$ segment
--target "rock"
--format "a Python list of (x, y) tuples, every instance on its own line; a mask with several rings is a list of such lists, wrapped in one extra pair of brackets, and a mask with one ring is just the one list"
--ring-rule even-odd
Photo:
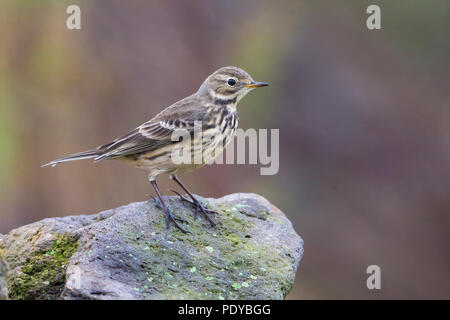
[[(156, 201), (134, 203), (96, 214), (47, 219), (13, 230), (8, 234), (0, 237), (0, 267), (7, 265), (6, 280), (10, 299), (283, 299), (292, 287), (298, 264), (303, 254), (303, 242), (283, 213), (261, 196), (241, 193), (229, 195), (219, 199), (200, 198), (209, 208), (219, 212), (213, 216), (218, 227), (211, 227), (203, 217), (196, 219), (191, 205), (174, 196), (165, 198), (174, 215), (184, 220), (183, 226), (192, 233), (184, 234), (174, 227), (166, 228), (164, 216)], [(2, 279), (0, 270), (0, 295), (2, 286)]]
[[(0, 251), (0, 300), (6, 300), (8, 297), (7, 291), (6, 276), (6, 266), (4, 262), (3, 262), (1, 258), (2, 254), (2, 251)], [(0, 234), (0, 245), (4, 236)]]

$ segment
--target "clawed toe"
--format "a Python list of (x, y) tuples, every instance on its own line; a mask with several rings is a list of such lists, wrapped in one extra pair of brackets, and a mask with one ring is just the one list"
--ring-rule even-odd
[(187, 221), (180, 218), (174, 216), (168, 208), (164, 208), (161, 203), (159, 199), (152, 196), (151, 198), (155, 201), (156, 205), (159, 209), (165, 210), (166, 215), (165, 216), (167, 228), (171, 227), (170, 226), (170, 222), (172, 222), (178, 229), (184, 233), (190, 233), (190, 232), (182, 228), (178, 223), (179, 222), (183, 223), (187, 223)]
[(177, 221), (183, 222), (187, 222), (186, 221), (179, 218), (174, 217), (173, 215), (167, 207), (166, 209), (166, 220), (167, 228), (171, 227), (170, 226), (170, 222), (171, 222), (181, 231), (186, 234), (186, 233), (190, 233), (190, 232), (184, 229), (179, 225)]
[(187, 202), (194, 205), (194, 202), (185, 197), (175, 190), (170, 189), (172, 190), (171, 191), (178, 195), (180, 198), (180, 200)]
[(213, 219), (208, 215), (211, 214), (218, 214), (218, 212), (213, 210), (206, 209), (199, 201), (195, 199), (191, 200), (185, 197), (175, 190), (170, 190), (172, 191), (178, 195), (182, 201), (187, 202), (195, 207), (195, 210), (194, 217), (197, 218), (200, 210), (208, 221), (212, 226), (216, 226), (217, 225)]

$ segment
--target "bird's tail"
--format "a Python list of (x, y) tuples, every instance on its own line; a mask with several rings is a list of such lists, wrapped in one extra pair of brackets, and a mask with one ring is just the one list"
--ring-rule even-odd
[(52, 161), (48, 163), (41, 166), (41, 167), (50, 166), (54, 167), (55, 166), (60, 163), (72, 161), (85, 159), (94, 158), (100, 155), (101, 151), (97, 149), (92, 149), (94, 150), (90, 150), (74, 154), (58, 159)]

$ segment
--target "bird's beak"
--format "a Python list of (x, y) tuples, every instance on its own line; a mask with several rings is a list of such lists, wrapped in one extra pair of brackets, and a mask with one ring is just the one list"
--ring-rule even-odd
[(259, 82), (253, 81), (252, 83), (244, 85), (244, 87), (253, 88), (268, 86), (270, 84), (263, 82)]

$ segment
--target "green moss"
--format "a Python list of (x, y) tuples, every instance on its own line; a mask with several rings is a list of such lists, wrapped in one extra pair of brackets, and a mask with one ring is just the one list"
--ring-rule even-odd
[(21, 268), (22, 274), (11, 279), (8, 283), (9, 294), (11, 299), (54, 299), (59, 297), (62, 291), (64, 285), (65, 269), (70, 258), (76, 251), (78, 247), (78, 241), (68, 236), (69, 235), (56, 234), (55, 239), (50, 246), (33, 253), (27, 257), (25, 264)]

